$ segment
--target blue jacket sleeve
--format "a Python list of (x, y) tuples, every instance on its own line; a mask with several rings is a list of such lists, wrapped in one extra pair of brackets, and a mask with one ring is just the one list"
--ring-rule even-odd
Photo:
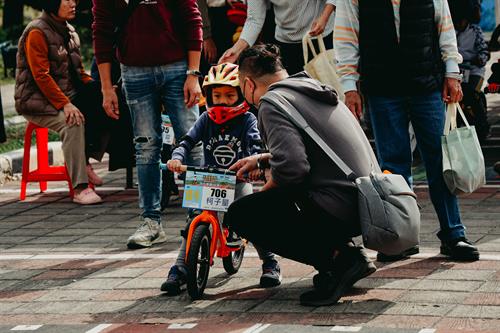
[(257, 119), (254, 115), (250, 113), (250, 116), (247, 121), (246, 132), (246, 141), (248, 146), (248, 150), (251, 156), (260, 153), (262, 150), (262, 143), (260, 135), (257, 124)]
[(179, 160), (182, 162), (184, 162), (187, 156), (196, 145), (201, 141), (203, 134), (204, 130), (206, 127), (207, 118), (207, 114), (205, 111), (199, 118), (188, 132), (182, 139), (182, 140), (178, 146), (172, 153), (172, 159)]

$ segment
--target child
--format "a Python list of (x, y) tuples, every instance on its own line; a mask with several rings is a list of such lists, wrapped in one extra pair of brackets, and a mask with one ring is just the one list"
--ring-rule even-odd
[[(253, 114), (249, 112), (249, 105), (245, 102), (239, 86), (238, 65), (226, 63), (211, 67), (208, 74), (204, 79), (203, 87), (207, 102), (207, 111), (202, 114), (172, 154), (172, 159), (168, 161), (167, 166), (172, 172), (179, 172), (182, 164), (186, 157), (196, 144), (201, 141), (204, 147), (204, 162), (205, 166), (227, 169), (240, 159), (260, 152), (260, 137), (257, 127), (257, 120)], [(181, 292), (181, 288), (186, 282), (186, 271), (185, 260), (186, 242), (183, 237), (178, 257), (175, 264), (170, 269), (167, 280), (162, 284), (161, 289), (171, 295), (177, 295)], [(281, 281), (280, 269), (273, 253), (255, 247), (263, 263), (262, 267), (263, 271), (260, 281), (261, 287), (271, 287), (279, 285)], [(251, 183), (237, 183), (235, 197), (236, 199), (253, 192)]]
[(457, 36), (458, 51), (463, 56), (463, 61), (460, 67), (463, 74), (462, 88), (464, 96), (462, 102), (464, 111), (470, 123), (475, 126), (478, 136), (481, 141), (487, 137), (489, 132), (489, 125), (487, 121), (486, 111), (486, 106), (482, 94), (482, 88), (485, 72), (485, 66), (490, 57), (487, 44), (481, 29), (478, 25), (470, 23), (470, 12), (466, 6), (457, 9), (452, 12), (453, 20)]

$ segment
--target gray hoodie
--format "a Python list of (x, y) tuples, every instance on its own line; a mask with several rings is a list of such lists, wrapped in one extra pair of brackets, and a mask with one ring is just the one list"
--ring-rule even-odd
[[(268, 102), (262, 101), (259, 108), (258, 123), (263, 140), (272, 155), (270, 162), (273, 179), (278, 185), (303, 188), (317, 204), (339, 220), (348, 223), (357, 223), (358, 219), (357, 190), (355, 186), (305, 132), (299, 129), (283, 114)], [(302, 72), (274, 84), (268, 90), (281, 93), (295, 106), (309, 124), (350, 168), (355, 172), (356, 176), (367, 176), (372, 170), (380, 171), (379, 167), (372, 149), (359, 123), (343, 103), (338, 101), (337, 94), (328, 87), (309, 77), (306, 73)]]

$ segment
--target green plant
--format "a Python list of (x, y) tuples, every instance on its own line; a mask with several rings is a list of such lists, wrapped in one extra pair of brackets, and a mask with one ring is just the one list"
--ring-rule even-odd
[[(6, 128), (6, 133), (7, 139), (6, 143), (0, 144), (0, 154), (3, 153), (23, 148), (24, 144), (25, 126), (23, 125), (16, 125), (18, 126), (13, 126)], [(49, 131), (49, 141), (51, 142), (55, 141), (59, 141), (60, 139), (59, 135), (55, 132)], [(35, 135), (33, 134), (31, 141), (31, 145), (35, 144)]]

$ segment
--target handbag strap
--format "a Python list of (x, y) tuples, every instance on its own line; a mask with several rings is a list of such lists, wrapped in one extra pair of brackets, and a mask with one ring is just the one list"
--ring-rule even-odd
[(308, 63), (309, 55), (309, 50), (310, 48), (313, 55), (313, 58), (317, 56), (317, 53), (313, 43), (312, 42), (311, 35), (310, 37), (309, 33), (306, 33), (303, 38), (302, 40), (303, 54), (304, 60), (304, 64), (306, 64)]
[(349, 180), (354, 180), (357, 178), (353, 170), (346, 165), (345, 163), (311, 127), (297, 109), (285, 98), (280, 94), (274, 91), (268, 91), (261, 99), (271, 104), (286, 115), (293, 122), (295, 126), (307, 133), (313, 140), (341, 170)]
[(445, 125), (443, 134), (448, 135), (450, 131), (456, 129), (457, 127), (457, 123), (456, 119), (457, 115), (457, 110), (467, 128), (470, 128), (470, 124), (469, 124), (461, 107), (459, 103), (449, 103), (451, 104), (447, 104), (446, 110), (446, 114)]

